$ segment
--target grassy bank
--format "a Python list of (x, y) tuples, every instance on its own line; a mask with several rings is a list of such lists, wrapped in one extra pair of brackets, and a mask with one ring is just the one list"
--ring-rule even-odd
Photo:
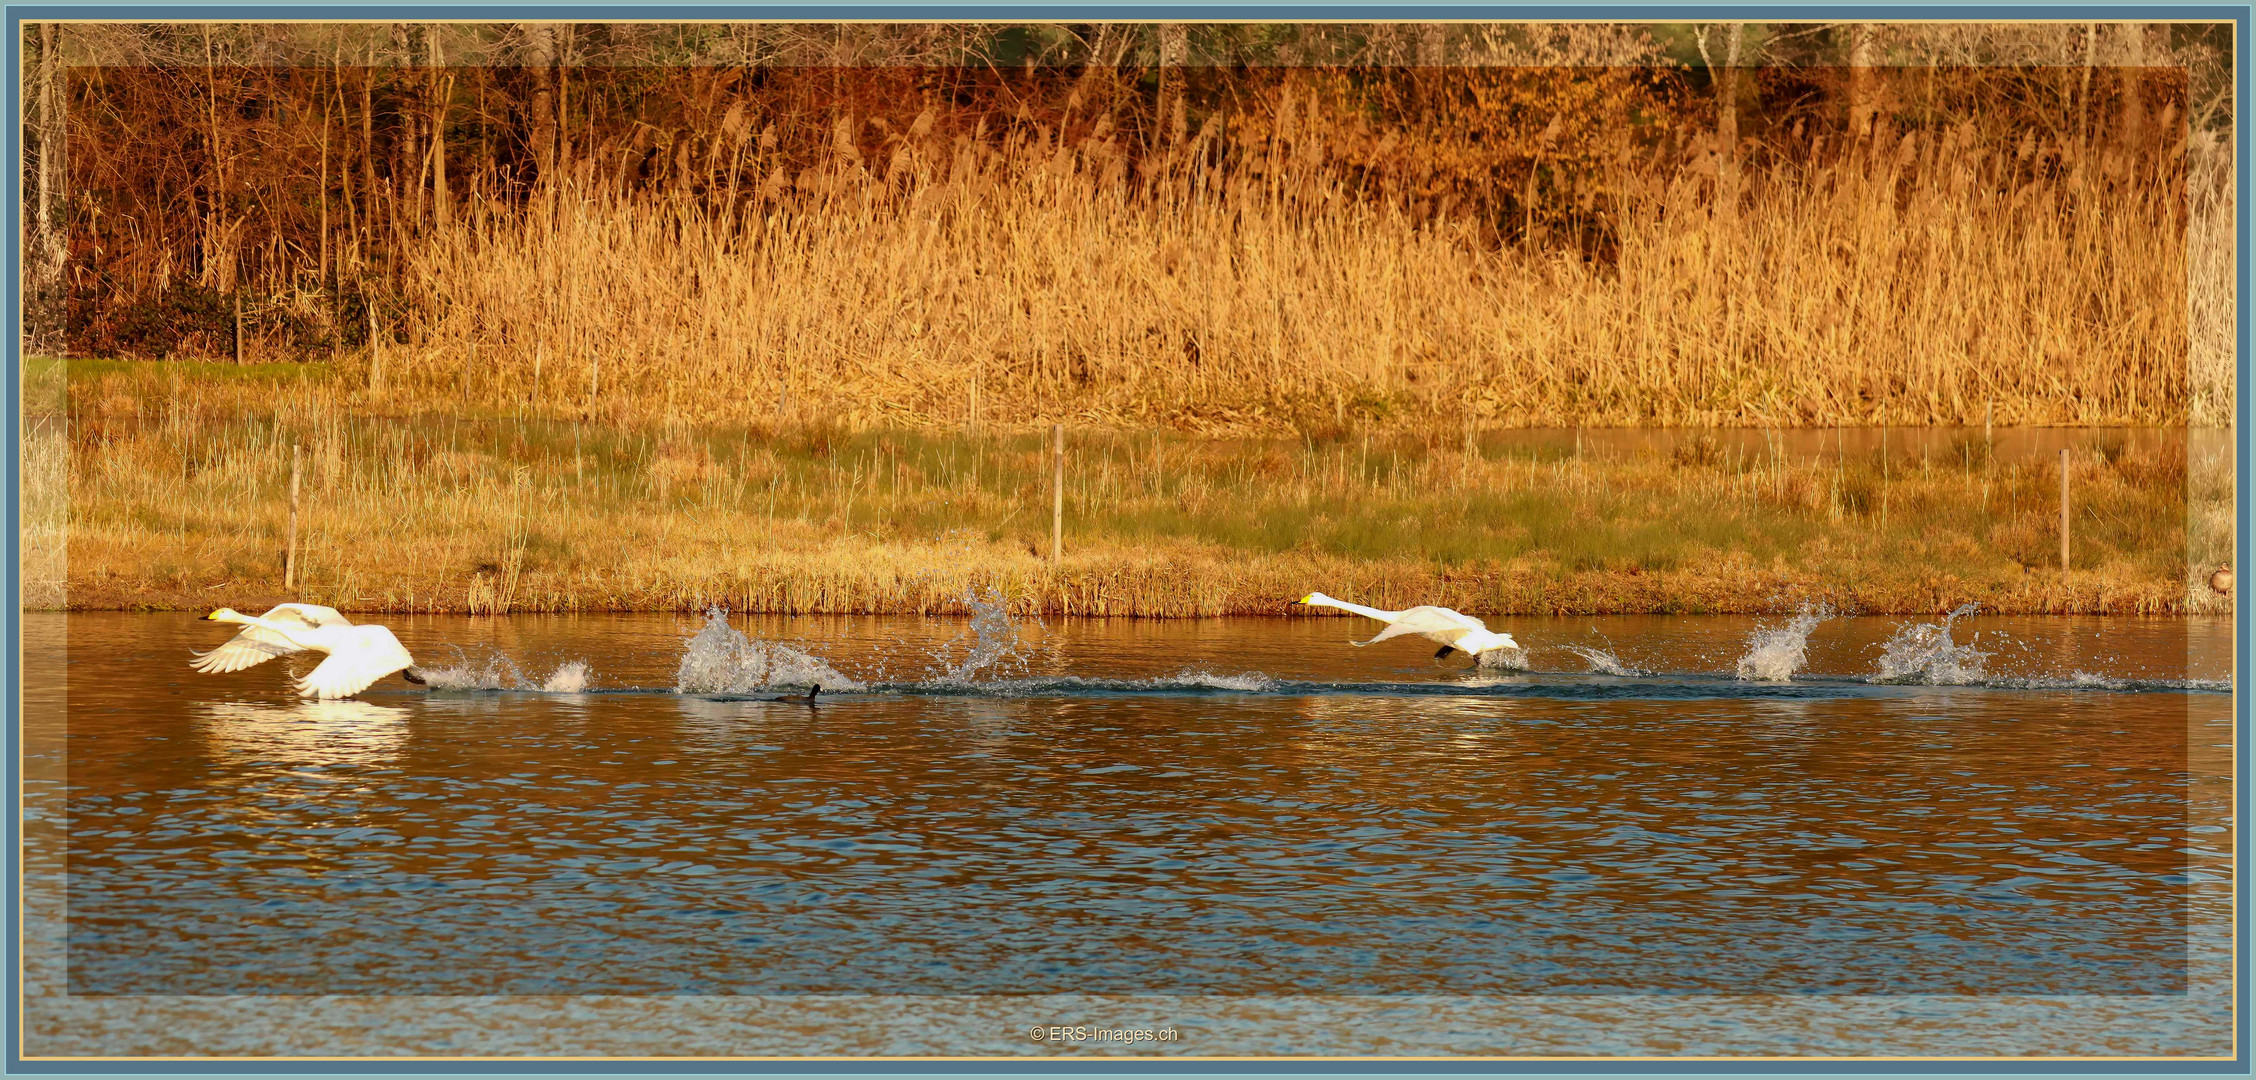
[(1833, 453), (1688, 435), (1642, 448), (1458, 427), (1443, 436), (1226, 439), (1082, 428), (1070, 436), (1063, 562), (1048, 562), (1050, 456), (1042, 432), (858, 431), (832, 424), (739, 425), (562, 420), (510, 413), (367, 415), (349, 381), (315, 367), (279, 373), (140, 364), (79, 370), (65, 395), (58, 365), (32, 369), (26, 462), (27, 581), (33, 601), (81, 608), (254, 606), (281, 597), (291, 443), (305, 447), (297, 594), (352, 610), (487, 612), (697, 608), (710, 603), (767, 612), (931, 612), (952, 610), (969, 589), (1002, 594), (1015, 610), (1094, 615), (1274, 614), (1311, 588), (1382, 604), (1445, 603), (1475, 612), (1769, 612), (1816, 600), (1863, 612), (1925, 613), (1974, 600), (1995, 611), (2173, 613), (2187, 605), (2187, 461), (2183, 440), (2087, 434), (2072, 457), (2077, 506), (2074, 568), (2057, 570), (2057, 472), (2051, 455), (1997, 456), (1977, 428), (1918, 453), (1839, 441)]

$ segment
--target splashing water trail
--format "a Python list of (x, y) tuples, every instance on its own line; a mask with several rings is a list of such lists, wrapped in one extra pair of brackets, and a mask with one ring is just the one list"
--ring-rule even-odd
[(1983, 679), (1985, 665), (1991, 654), (1974, 648), (1972, 642), (1961, 646), (1953, 641), (1950, 628), (1956, 620), (1977, 610), (1979, 605), (1970, 603), (1953, 610), (1940, 623), (1908, 624), (1900, 628), (1884, 647), (1875, 681), (1956, 685), (1978, 682)]
[(1173, 675), (1144, 678), (1115, 678), (1070, 676), (1047, 676), (995, 680), (958, 688), (975, 690), (979, 694), (1006, 698), (1031, 697), (1062, 693), (1202, 691), (1222, 691), (1244, 693), (1270, 693), (1278, 690), (1279, 682), (1264, 673), (1217, 674), (1199, 669), (1186, 669)]
[(481, 663), (469, 661), (457, 649), (455, 663), (443, 666), (423, 666), (416, 669), (433, 691), (485, 690), (506, 690), (522, 687), (526, 681), (521, 669), (505, 656), (491, 656)]
[(1647, 674), (1643, 670), (1627, 665), (1610, 649), (1570, 644), (1561, 647), (1583, 659), (1591, 673), (1615, 676), (1637, 676)]
[(540, 686), (541, 691), (552, 693), (581, 693), (587, 689), (590, 673), (588, 665), (583, 661), (570, 661), (560, 665)]
[(934, 681), (947, 685), (969, 684), (975, 675), (999, 665), (1016, 674), (1023, 674), (1030, 659), (1021, 648), (1018, 628), (1005, 609), (999, 596), (980, 597), (975, 593), (968, 593), (960, 600), (972, 614), (969, 627), (972, 637), (968, 652), (961, 661), (951, 662), (958, 639), (943, 646), (934, 653), (934, 658), (943, 668)]
[(558, 693), (579, 693), (585, 691), (590, 682), (590, 669), (585, 661), (575, 660), (562, 663), (546, 679), (536, 682), (525, 674), (522, 668), (507, 656), (497, 655), (475, 662), (463, 657), (458, 649), (456, 659), (451, 665), (416, 668), (432, 691), (503, 691), (516, 690)]
[(1530, 670), (1530, 663), (1527, 650), (1523, 648), (1497, 648), (1477, 654), (1476, 665), (1481, 668), (1520, 671)]
[(775, 687), (804, 687), (818, 684), (827, 690), (858, 691), (866, 688), (864, 684), (841, 673), (823, 659), (789, 645), (750, 638), (728, 625), (726, 610), (716, 606), (706, 611), (707, 624), (687, 643), (677, 669), (676, 690), (682, 693), (740, 693)]
[(1830, 608), (1806, 608), (1782, 626), (1758, 626), (1749, 638), (1747, 651), (1736, 662), (1736, 676), (1743, 681), (1786, 682), (1807, 663), (1807, 640), (1814, 629), (1832, 615)]

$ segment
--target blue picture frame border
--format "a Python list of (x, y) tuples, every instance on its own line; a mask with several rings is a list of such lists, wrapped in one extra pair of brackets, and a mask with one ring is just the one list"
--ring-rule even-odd
[[(8, 967), (6, 1072), (72, 1075), (273, 1075), (479, 1074), (708, 1073), (837, 1075), (846, 1073), (1171, 1074), (1358, 1074), (1375, 1073), (1562, 1075), (1616, 1074), (1922, 1075), (2160, 1075), (2249, 1073), (2248, 828), (2236, 812), (2234, 1060), (2111, 1059), (1617, 1059), (997, 1058), (617, 1059), (97, 1059), (65, 1061), (21, 1058), (21, 917), (19, 895), (22, 773), (21, 482), (23, 337), (21, 188), (5, 202), (7, 293), (5, 438), (18, 449), (6, 464), (8, 559), (0, 573), (11, 601), (0, 614), (6, 642), (6, 801), (6, 937), (0, 956)], [(2008, 21), (2042, 19), (2232, 22), (2235, 28), (2236, 119), (2249, 117), (2252, 98), (2248, 5), (1994, 2), (1973, 6), (1926, 4), (1628, 4), (1576, 5), (1235, 3), (1222, 5), (1042, 4), (555, 4), (490, 2), (460, 7), (428, 4), (319, 6), (296, 2), (1, 6), (8, 34), (3, 50), (8, 116), (22, 116), (22, 23), (43, 21), (509, 21), (533, 13), (564, 22), (712, 20), (1074, 22), (1105, 21), (1279, 21), (1579, 20), (1638, 22), (1735, 21)], [(2250, 386), (2251, 156), (2243, 134), (2236, 145), (2235, 567), (2249, 564)], [(2245, 811), (2249, 771), (2248, 616), (2237, 603), (2234, 616), (2234, 779), (2236, 811)], [(0, 124), (0, 158), (21, 163), (21, 125)]]

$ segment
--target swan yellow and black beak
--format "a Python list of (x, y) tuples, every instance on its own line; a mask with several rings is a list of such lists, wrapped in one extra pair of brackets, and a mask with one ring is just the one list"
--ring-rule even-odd
[(1317, 594), (1311, 593), (1294, 602), (1305, 605), (1312, 602)]
[(230, 608), (215, 609), (215, 610), (201, 617), (201, 621), (217, 621), (222, 615), (233, 613)]

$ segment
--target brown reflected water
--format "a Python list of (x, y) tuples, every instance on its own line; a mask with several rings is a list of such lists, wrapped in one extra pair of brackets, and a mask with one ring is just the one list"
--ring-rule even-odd
[[(751, 619), (749, 652), (787, 682), (816, 658), (853, 688), (817, 705), (759, 700), (758, 687), (676, 694), (684, 654), (705, 620), (664, 616), (402, 619), (391, 624), (447, 690), (388, 682), (353, 702), (300, 703), (286, 694), (284, 665), (203, 677), (184, 660), (225, 633), (183, 615), (69, 616), (66, 830), (69, 991), (74, 994), (759, 994), (854, 993), (1435, 994), (1700, 993), (2174, 994), (2186, 990), (2188, 890), (2219, 827), (2188, 821), (2189, 761), (2229, 720), (2229, 624), (2205, 620), (1966, 618), (1952, 625), (1953, 662), (1873, 682), (1907, 619), (1836, 619), (1809, 633), (1806, 671), (1784, 685), (1732, 678), (1757, 619), (1678, 617), (1508, 620), (1534, 671), (1479, 671), (1402, 640), (1356, 650), (1371, 625), (1338, 619), (1027, 623), (980, 638), (963, 619)], [(589, 668), (588, 693), (532, 692), (573, 662)]]

